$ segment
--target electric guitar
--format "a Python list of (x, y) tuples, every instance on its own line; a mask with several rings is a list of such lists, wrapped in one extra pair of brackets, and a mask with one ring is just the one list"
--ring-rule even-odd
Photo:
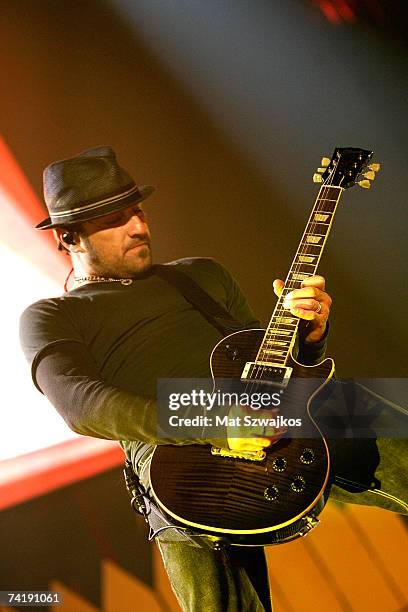
[(318, 516), (327, 501), (329, 490), (330, 459), (327, 444), (310, 413), (311, 401), (327, 383), (334, 374), (334, 361), (328, 357), (315, 366), (301, 365), (292, 354), (300, 320), (284, 308), (284, 299), (288, 292), (301, 287), (303, 281), (316, 273), (334, 218), (342, 192), (357, 183), (364, 188), (369, 187), (380, 164), (367, 165), (373, 155), (371, 151), (354, 148), (336, 148), (331, 159), (324, 158), (313, 179), (322, 184), (269, 324), (266, 330), (257, 329), (238, 331), (227, 336), (216, 345), (209, 359), (215, 389), (220, 390), (225, 380), (232, 380), (245, 391), (276, 391), (280, 396), (279, 414), (285, 416), (301, 416), (302, 427), (289, 427), (286, 434), (265, 450), (254, 452), (239, 452), (216, 448), (210, 445), (158, 445), (154, 451), (150, 467), (150, 479), (153, 497), (172, 522), (206, 536), (219, 544), (261, 546), (286, 542), (306, 534), (319, 523)]

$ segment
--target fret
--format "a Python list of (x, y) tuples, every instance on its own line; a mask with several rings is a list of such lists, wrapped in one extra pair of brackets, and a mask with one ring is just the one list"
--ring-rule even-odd
[[(255, 363), (262, 362), (266, 362), (270, 365), (275, 365), (280, 366), (285, 365), (286, 357), (281, 357), (277, 356), (273, 357), (273, 360), (269, 360), (269, 362), (266, 356), (263, 359), (261, 355), (260, 357), (255, 360)], [(257, 366), (262, 368), (262, 365)], [(255, 377), (255, 373), (254, 371), (254, 375)]]
[[(274, 336), (281, 336), (281, 335), (285, 336), (292, 335), (292, 332), (288, 330), (277, 329), (275, 330), (271, 330), (269, 333)], [(265, 341), (268, 342), (270, 341)]]
[(278, 323), (282, 323), (288, 325), (296, 325), (298, 319), (294, 318), (291, 318), (283, 316), (279, 316), (275, 318), (275, 322)]
[(308, 223), (306, 229), (305, 234), (309, 233), (311, 234), (320, 235), (318, 234), (326, 236), (328, 228), (331, 224), (318, 223), (314, 223), (313, 221)]
[(279, 340), (270, 340), (263, 342), (268, 345), (285, 346), (290, 345), (290, 341), (286, 340), (287, 341)]
[(298, 280), (304, 280), (310, 276), (312, 276), (312, 274), (310, 273), (292, 273), (291, 276), (293, 279)]
[(301, 247), (302, 249), (302, 254), (307, 254), (320, 255), (320, 251), (322, 247), (322, 245), (314, 245), (310, 243), (307, 243), (302, 241), (300, 244), (298, 251)]
[(262, 353), (271, 354), (279, 356), (284, 356), (288, 353), (282, 350), (269, 349), (265, 348), (261, 348)]
[(317, 200), (314, 211), (312, 212), (317, 213), (333, 213), (336, 205), (337, 200), (330, 200), (326, 199), (324, 200)]
[[(286, 293), (289, 293), (292, 289), (287, 285), (286, 284), (284, 288), (283, 286), (282, 292), (280, 298), (283, 302), (283, 299)], [(278, 303), (277, 306), (278, 308), (283, 307), (281, 303)]]
[(320, 195), (323, 190), (327, 190), (325, 192), (326, 194), (332, 191), (333, 191), (333, 194), (330, 193), (329, 195), (332, 195), (338, 197), (338, 191), (335, 190), (343, 190), (344, 188), (338, 185), (334, 185), (328, 184), (330, 185), (322, 185), (322, 186), (319, 193), (319, 197), (323, 197)]
[[(307, 273), (311, 273), (313, 274), (315, 270), (315, 266), (311, 264), (299, 263), (295, 263), (292, 267), (289, 272), (289, 276), (292, 272), (292, 271), (296, 271), (297, 273), (302, 272)], [(292, 270), (293, 267), (295, 267), (295, 270)]]
[[(287, 283), (283, 289), (282, 288), (282, 292), (280, 296), (282, 300), (284, 300), (283, 299), (287, 293), (289, 293), (292, 291), (292, 287), (289, 287), (289, 282), (291, 281), (287, 281)], [(283, 308), (282, 304), (278, 304), (277, 308)]]
[(306, 228), (306, 233), (308, 233), (315, 234), (313, 233), (321, 234), (325, 234), (327, 233), (327, 229), (330, 228), (330, 221), (327, 221), (327, 224), (322, 221), (317, 222), (313, 219), (311, 219), (308, 224)]
[[(266, 344), (273, 344), (275, 341), (275, 335), (277, 334), (271, 334), (272, 337), (264, 340)], [(281, 340), (280, 343), (285, 344), (286, 344), (291, 341), (285, 340)], [(286, 330), (284, 331), (289, 331), (287, 330)]]
[[(267, 333), (268, 335), (268, 340), (270, 340), (274, 338), (277, 334), (279, 329), (281, 332), (281, 330), (289, 332), (288, 336), (289, 334), (292, 336), (295, 330), (292, 326), (284, 327), (283, 329), (280, 324), (279, 327), (275, 327), (269, 329)], [(265, 336), (265, 341), (267, 338), (267, 336)]]
[[(288, 292), (296, 288), (300, 288), (301, 286), (301, 281), (293, 279), (294, 278), (289, 278), (289, 274), (287, 279), (285, 287), (282, 291), (283, 292)], [(282, 305), (278, 306), (281, 307)]]
[(326, 186), (322, 186), (317, 198), (317, 200), (325, 200), (337, 202), (341, 194), (339, 193), (344, 189), (341, 187), (329, 185), (324, 185)]

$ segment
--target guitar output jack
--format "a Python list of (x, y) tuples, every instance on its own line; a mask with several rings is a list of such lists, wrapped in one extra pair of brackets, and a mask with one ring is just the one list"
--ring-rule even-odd
[(267, 487), (264, 491), (264, 497), (269, 501), (275, 501), (279, 495), (279, 491), (277, 487), (274, 485), (272, 485)]

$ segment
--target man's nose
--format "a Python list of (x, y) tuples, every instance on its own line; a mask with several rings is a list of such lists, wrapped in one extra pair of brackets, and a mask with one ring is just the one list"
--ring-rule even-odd
[(147, 229), (147, 225), (144, 219), (140, 218), (139, 214), (133, 213), (130, 217), (127, 224), (127, 228), (129, 235), (145, 234), (148, 230)]

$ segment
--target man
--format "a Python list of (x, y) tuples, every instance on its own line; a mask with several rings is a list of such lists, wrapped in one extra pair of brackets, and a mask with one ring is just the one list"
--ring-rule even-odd
[[(211, 439), (177, 439), (157, 437), (156, 383), (159, 378), (209, 377), (209, 354), (223, 335), (170, 284), (158, 275), (152, 261), (150, 233), (142, 203), (154, 190), (148, 186), (138, 187), (128, 173), (120, 167), (111, 147), (96, 147), (74, 157), (51, 164), (44, 172), (44, 194), (50, 216), (36, 227), (41, 230), (53, 229), (59, 247), (70, 255), (74, 273), (74, 288), (60, 297), (37, 302), (26, 310), (21, 319), (22, 345), (31, 366), (34, 383), (50, 400), (71, 428), (80, 434), (118, 440), (147, 487), (146, 470), (154, 444), (208, 443)], [(262, 549), (218, 551), (172, 536), (170, 530), (158, 536), (161, 553), (174, 590), (183, 610), (270, 610), (267, 571)], [(287, 307), (306, 322), (298, 349), (298, 359), (307, 365), (320, 361), (324, 354), (331, 300), (322, 277), (314, 276), (287, 297)], [(222, 266), (211, 259), (190, 257), (171, 264), (194, 280), (246, 328), (260, 326), (236, 283)], [(250, 450), (269, 447), (282, 432), (271, 427), (254, 432), (253, 438), (223, 435), (217, 443), (225, 448)], [(284, 283), (277, 279), (273, 286), (278, 296)]]

